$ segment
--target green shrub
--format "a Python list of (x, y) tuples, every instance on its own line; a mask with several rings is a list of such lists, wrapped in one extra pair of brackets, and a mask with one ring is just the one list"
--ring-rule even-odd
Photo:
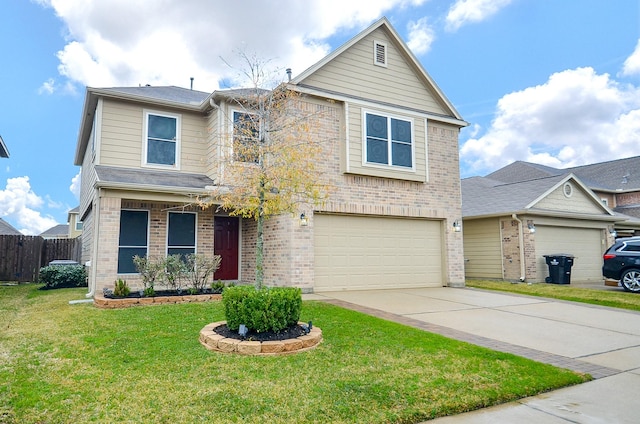
[(227, 325), (231, 330), (237, 330), (241, 324), (245, 325), (249, 331), (261, 332), (270, 331), (278, 332), (294, 325), (299, 321), (302, 303), (301, 289), (292, 287), (265, 287), (257, 289), (253, 286), (236, 286), (225, 288), (222, 295), (222, 301), (224, 308)]
[(127, 283), (126, 280), (118, 279), (115, 284), (115, 287), (113, 293), (116, 297), (124, 297), (128, 296), (130, 292), (130, 288), (129, 288)]
[(210, 286), (213, 293), (222, 293), (226, 285), (225, 284), (225, 283), (220, 280), (212, 282)]
[(42, 267), (39, 272), (39, 281), (46, 285), (42, 288), (49, 289), (61, 288), (80, 287), (87, 287), (87, 274), (84, 266), (80, 265), (49, 265), (51, 266)]

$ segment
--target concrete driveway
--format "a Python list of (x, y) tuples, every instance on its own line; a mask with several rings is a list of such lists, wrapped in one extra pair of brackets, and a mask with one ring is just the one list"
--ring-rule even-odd
[(635, 396), (640, 386), (640, 313), (577, 303), (494, 292), (469, 288), (427, 288), (423, 289), (407, 289), (331, 292), (309, 295), (304, 298), (324, 301), (496, 350), (512, 353), (538, 361), (591, 374), (596, 380), (577, 386), (563, 389), (499, 406), (456, 416), (437, 419), (434, 423), (567, 423), (640, 423), (640, 404)]

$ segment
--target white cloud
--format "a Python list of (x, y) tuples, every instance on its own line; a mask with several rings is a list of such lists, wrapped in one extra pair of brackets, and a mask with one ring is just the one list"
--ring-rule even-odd
[(43, 216), (36, 210), (43, 206), (44, 200), (32, 191), (29, 181), (29, 177), (25, 176), (24, 177), (8, 178), (5, 190), (0, 190), (0, 216), (10, 218), (18, 224), (22, 233), (28, 235), (36, 235), (58, 224), (51, 216)]
[(79, 171), (72, 179), (69, 189), (74, 195), (76, 199), (80, 199), (81, 183), (81, 171)]
[(51, 94), (55, 91), (56, 87), (55, 84), (55, 80), (52, 78), (50, 78), (42, 84), (38, 91), (38, 94)]
[(326, 39), (342, 30), (363, 27), (388, 11), (421, 4), (426, 0), (361, 0), (357, 1), (323, 0), (293, 1), (277, 5), (272, 2), (250, 0), (243, 2), (243, 11), (238, 13), (238, 3), (219, 0), (167, 0), (160, 2), (156, 0), (111, 0), (107, 2), (88, 2), (84, 0), (37, 0), (41, 4), (52, 8), (68, 29), (68, 43), (58, 54), (60, 75), (82, 85), (97, 86), (128, 86), (141, 84), (190, 86), (190, 77), (194, 77), (194, 89), (209, 91), (217, 88), (220, 80), (232, 78), (233, 71), (225, 64), (225, 60), (233, 65), (238, 59), (235, 51), (260, 52), (260, 57), (273, 59), (279, 69), (290, 67), (296, 76), (329, 52)]
[(640, 41), (639, 39), (634, 51), (625, 61), (623, 65), (622, 75), (636, 75), (640, 74)]
[(425, 17), (415, 22), (411, 21), (408, 25), (408, 29), (409, 31), (407, 45), (416, 55), (426, 54), (430, 49), (432, 44), (435, 39), (435, 32), (433, 28), (428, 25), (427, 18)]
[(579, 68), (553, 74), (545, 84), (508, 94), (499, 100), (494, 120), (485, 134), (478, 138), (471, 138), (463, 143), (460, 151), (463, 175), (473, 175), (494, 170), (515, 160), (523, 160), (558, 167), (567, 167), (616, 159), (640, 154), (640, 91), (637, 87), (619, 84), (607, 74), (599, 75), (591, 68)]
[(511, 3), (511, 0), (458, 0), (451, 7), (446, 17), (446, 30), (455, 31), (467, 23), (474, 23), (483, 21)]

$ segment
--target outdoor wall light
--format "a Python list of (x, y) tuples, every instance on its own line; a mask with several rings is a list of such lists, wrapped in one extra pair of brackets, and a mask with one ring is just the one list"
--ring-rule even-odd
[(459, 220), (455, 220), (453, 224), (454, 233), (455, 232), (461, 232), (461, 224)]
[(246, 325), (242, 324), (240, 324), (238, 332), (241, 337), (245, 337), (248, 332)]
[(612, 225), (608, 229), (610, 235), (615, 238), (616, 236), (617, 238), (617, 233)]
[(528, 229), (531, 234), (535, 233), (536, 229), (534, 224), (533, 221), (528, 221), (527, 224)]
[(309, 221), (304, 212), (300, 216), (300, 226), (308, 226)]

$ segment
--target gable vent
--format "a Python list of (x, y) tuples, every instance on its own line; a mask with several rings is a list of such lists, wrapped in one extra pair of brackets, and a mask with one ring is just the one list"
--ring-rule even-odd
[(387, 67), (387, 47), (385, 43), (374, 41), (374, 64), (377, 65)]

